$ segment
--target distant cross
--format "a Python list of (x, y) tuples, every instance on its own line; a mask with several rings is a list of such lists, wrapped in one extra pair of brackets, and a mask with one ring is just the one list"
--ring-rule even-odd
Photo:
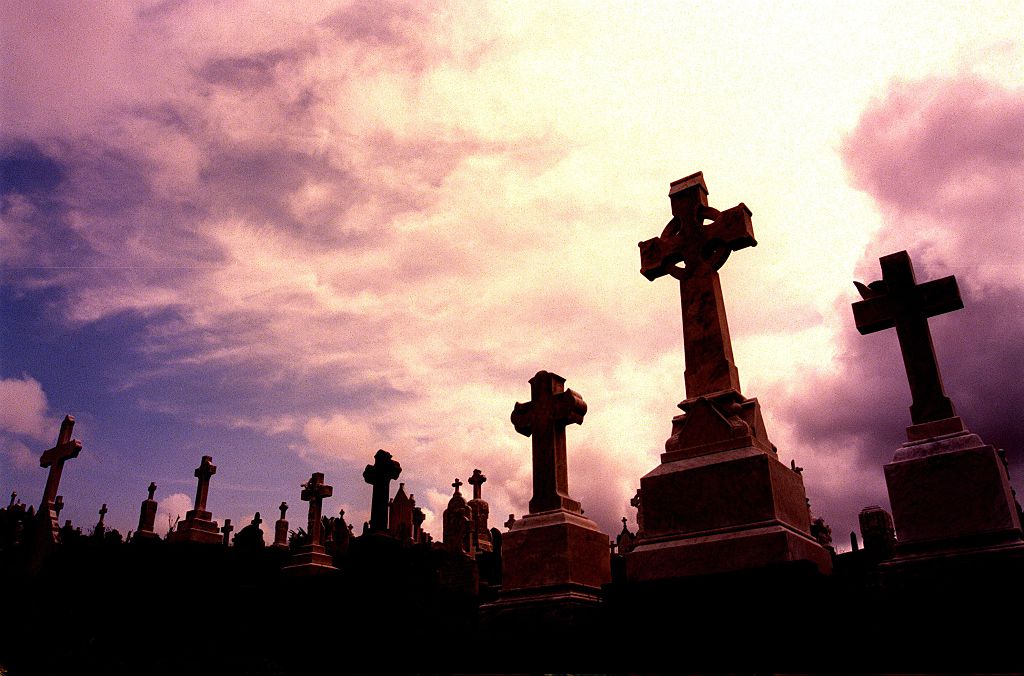
[(17, 492), (13, 491), (12, 491), (10, 499), (9, 507), (13, 507), (17, 496)]
[(486, 482), (487, 478), (479, 469), (474, 469), (472, 476), (468, 479), (468, 483), (473, 486), (473, 500), (481, 500), (481, 488), (483, 483)]
[(628, 523), (627, 517), (623, 516), (621, 519), (623, 526), (623, 531), (627, 531), (628, 530), (627, 525), (627, 521)]
[(68, 414), (62, 422), (56, 446), (43, 453), (40, 459), (40, 467), (49, 468), (49, 472), (44, 490), (40, 511), (47, 510), (53, 506), (57, 493), (64, 463), (68, 460), (77, 457), (82, 449), (82, 445), (80, 441), (72, 439), (72, 435), (75, 419)]
[(200, 465), (194, 472), (194, 476), (198, 478), (198, 482), (195, 505), (195, 511), (205, 513), (210, 479), (216, 472), (216, 466), (212, 465), (212, 456), (203, 456)]
[(61, 495), (57, 495), (53, 507), (54, 511), (58, 519), (61, 512), (64, 506), (63, 499)]
[(103, 503), (98, 513), (99, 517), (98, 527), (103, 527), (104, 523), (105, 515), (108, 511), (107, 507), (105, 503)]
[(376, 452), (373, 465), (366, 465), (363, 474), (364, 481), (373, 487), (369, 527), (371, 531), (386, 531), (388, 526), (389, 483), (400, 476), (401, 470), (400, 464), (392, 459), (392, 455), (382, 449)]
[(856, 326), (861, 335), (895, 327), (912, 395), (911, 416), (914, 425), (955, 417), (953, 404), (944, 391), (927, 319), (931, 317), (964, 308), (955, 276), (949, 276), (917, 285), (909, 254), (905, 250), (880, 258), (883, 279), (867, 285), (856, 284), (864, 300), (852, 304)]
[(230, 534), (234, 529), (230, 518), (224, 520), (224, 524), (221, 529), (221, 531), (223, 534), (223, 542), (224, 546), (228, 546), (229, 542)]
[(288, 508), (288, 504), (284, 500), (279, 507), (280, 511), (280, 519), (285, 521), (286, 517), (286, 512)]
[(460, 479), (456, 478), (454, 482), (450, 485), (455, 489), (453, 494), (460, 494), (460, 488), (463, 484)]
[(614, 555), (616, 554), (617, 543), (613, 540), (609, 540), (609, 546), (610, 552), (613, 556)]
[(260, 512), (256, 512), (251, 522), (251, 525), (258, 527), (259, 527), (262, 522)]
[(333, 487), (323, 483), (324, 479), (323, 473), (313, 473), (309, 481), (304, 485), (301, 495), (301, 500), (309, 502), (308, 523), (307, 531), (309, 535), (309, 545), (322, 545), (323, 526), (322, 521), (322, 500), (327, 497), (331, 497), (333, 493)]
[(509, 514), (507, 521), (503, 524), (507, 529), (511, 530), (512, 526), (514, 525), (516, 521), (513, 514)]
[[(738, 372), (735, 366), (718, 271), (733, 251), (756, 245), (749, 211), (743, 203), (721, 212), (707, 205), (708, 192), (701, 171), (672, 183), (669, 194), (673, 216), (659, 237), (639, 243), (641, 254), (641, 273), (651, 281), (667, 274), (679, 280), (684, 340), (686, 397), (691, 398), (726, 390), (740, 391)], [(706, 226), (704, 220), (713, 220)]]
[(559, 509), (580, 513), (580, 503), (568, 497), (568, 486), (565, 427), (570, 423), (581, 424), (587, 410), (587, 405), (578, 393), (564, 389), (565, 378), (546, 371), (540, 371), (530, 380), (532, 400), (524, 404), (516, 402), (511, 418), (516, 431), (532, 438), (533, 496), (529, 504), (530, 513)]
[(152, 501), (154, 499), (154, 495), (157, 488), (156, 482), (151, 482), (148, 488), (148, 500)]

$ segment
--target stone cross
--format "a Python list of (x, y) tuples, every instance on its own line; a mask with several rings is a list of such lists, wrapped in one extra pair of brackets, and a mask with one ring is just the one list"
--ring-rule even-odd
[(581, 424), (588, 407), (578, 392), (564, 389), (565, 378), (546, 371), (540, 371), (530, 380), (532, 400), (526, 403), (516, 403), (511, 418), (516, 431), (532, 438), (533, 496), (529, 504), (530, 514), (563, 508), (580, 514), (580, 503), (568, 497), (568, 486), (565, 427), (570, 423)]
[(374, 464), (366, 466), (363, 473), (364, 482), (373, 485), (370, 520), (369, 525), (370, 531), (386, 531), (388, 527), (389, 484), (400, 476), (401, 470), (400, 464), (392, 459), (392, 455), (382, 449), (377, 451), (374, 457)]
[(481, 488), (483, 483), (486, 482), (487, 478), (479, 469), (474, 469), (472, 476), (468, 479), (468, 483), (473, 486), (473, 500), (481, 500)]
[(280, 511), (280, 519), (285, 521), (286, 517), (286, 512), (288, 508), (287, 502), (283, 501), (279, 507)]
[(463, 483), (459, 478), (455, 478), (454, 482), (450, 485), (455, 489), (454, 495), (460, 495), (460, 488)]
[[(756, 245), (749, 211), (743, 203), (722, 212), (708, 206), (708, 193), (701, 171), (670, 184), (669, 194), (673, 216), (659, 237), (639, 243), (641, 254), (641, 273), (651, 281), (667, 274), (679, 280), (684, 340), (686, 396), (691, 399), (726, 390), (740, 391), (738, 372), (735, 366), (718, 271), (733, 251)], [(704, 220), (713, 221), (705, 226)]]
[(935, 355), (934, 348), (927, 320), (931, 317), (964, 308), (955, 276), (949, 276), (917, 285), (909, 254), (905, 250), (880, 258), (883, 279), (867, 285), (855, 284), (864, 299), (852, 304), (857, 329), (863, 335), (895, 327), (912, 395), (911, 417), (914, 425), (956, 417), (954, 407), (944, 390)]
[(303, 485), (303, 490), (301, 494), (301, 500), (309, 502), (307, 530), (310, 545), (322, 545), (322, 500), (327, 497), (331, 497), (333, 493), (333, 487), (323, 483), (324, 475), (318, 472), (313, 474), (308, 482)]
[(195, 470), (194, 475), (198, 480), (197, 490), (194, 510), (198, 513), (207, 512), (206, 507), (209, 485), (211, 476), (216, 473), (216, 466), (212, 464), (212, 456), (203, 456), (199, 467)]
[(67, 415), (62, 422), (56, 446), (43, 453), (40, 459), (40, 467), (49, 468), (49, 472), (44, 490), (40, 511), (51, 509), (55, 501), (64, 463), (68, 460), (78, 456), (82, 448), (81, 442), (71, 438), (75, 420), (72, 416)]
[(63, 499), (61, 495), (57, 495), (53, 507), (54, 511), (58, 519), (61, 512), (64, 506)]
[(509, 514), (507, 521), (503, 524), (507, 529), (511, 530), (512, 526), (514, 525), (516, 521), (513, 514)]
[(148, 500), (153, 500), (155, 492), (157, 489), (157, 485), (152, 481), (148, 488)]
[(224, 524), (221, 528), (221, 532), (223, 533), (223, 542), (224, 546), (228, 546), (229, 542), (230, 534), (234, 529), (230, 517), (224, 520)]
[(254, 526), (258, 528), (262, 524), (262, 520), (260, 512), (256, 512), (252, 520), (250, 525)]
[(98, 527), (103, 527), (105, 515), (108, 511), (107, 507), (105, 503), (103, 503), (98, 513), (100, 518), (99, 517)]
[(13, 507), (14, 506), (17, 495), (17, 491), (12, 491), (10, 498), (9, 507)]

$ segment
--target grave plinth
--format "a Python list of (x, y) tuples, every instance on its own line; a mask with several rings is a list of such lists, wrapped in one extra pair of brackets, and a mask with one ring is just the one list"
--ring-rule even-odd
[(511, 418), (517, 431), (533, 439), (533, 497), (530, 502), (530, 513), (514, 523), (502, 540), (502, 590), (497, 602), (483, 606), (490, 619), (511, 614), (525, 621), (538, 616), (559, 618), (570, 623), (580, 622), (580, 614), (592, 613), (600, 600), (601, 586), (611, 581), (608, 538), (593, 521), (583, 516), (580, 503), (568, 496), (565, 426), (572, 423), (581, 424), (587, 408), (580, 394), (564, 389), (564, 378), (542, 370), (530, 380), (532, 400), (526, 404), (517, 403)]
[(301, 500), (309, 502), (307, 525), (308, 542), (292, 556), (289, 564), (282, 569), (283, 573), (290, 575), (309, 575), (338, 572), (332, 557), (327, 554), (323, 542), (322, 501), (333, 494), (333, 487), (323, 483), (325, 476), (321, 473), (313, 473), (309, 481), (303, 485)]
[(927, 319), (964, 308), (959, 288), (953, 275), (918, 284), (908, 252), (902, 251), (879, 258), (883, 279), (867, 285), (856, 284), (863, 299), (852, 306), (858, 332), (866, 334), (895, 327), (912, 396), (910, 411), (912, 424), (907, 430), (907, 439), (884, 469), (896, 533), (896, 557), (882, 566), (890, 573), (916, 564), (943, 565), (943, 560), (957, 566), (966, 559), (991, 561), (994, 554), (1024, 561), (1024, 538), (1002, 453), (967, 429), (944, 390)]
[(196, 469), (194, 475), (198, 478), (195, 509), (188, 511), (185, 517), (167, 537), (168, 541), (182, 543), (211, 544), (222, 544), (223, 538), (218, 523), (212, 519), (212, 513), (206, 510), (206, 505), (208, 494), (210, 479), (216, 472), (216, 466), (212, 464), (212, 456), (203, 456), (200, 466)]
[(643, 524), (634, 549), (625, 557), (629, 582), (648, 582), (751, 570), (796, 563), (811, 564), (822, 573), (831, 572), (831, 555), (810, 535), (810, 516), (801, 474), (780, 462), (766, 432), (758, 401), (741, 395), (738, 371), (735, 367), (718, 270), (733, 251), (756, 245), (748, 209), (742, 204), (722, 212), (708, 206), (706, 185), (700, 172), (671, 184), (670, 195), (673, 217), (660, 237), (640, 243), (643, 275), (652, 281), (667, 274), (679, 281), (684, 338), (686, 399), (678, 405), (684, 413), (673, 418), (671, 432), (659, 465), (641, 479), (638, 522)]

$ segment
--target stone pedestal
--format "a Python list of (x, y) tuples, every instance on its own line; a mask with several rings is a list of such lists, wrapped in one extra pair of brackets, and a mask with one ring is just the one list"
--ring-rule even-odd
[(190, 510), (183, 521), (179, 522), (174, 531), (168, 534), (167, 539), (172, 542), (185, 542), (205, 544), (223, 544), (223, 536), (220, 532), (218, 523), (212, 520), (211, 512), (203, 510)]
[(502, 607), (570, 602), (596, 604), (600, 598), (601, 586), (611, 580), (608, 544), (609, 539), (592, 520), (568, 510), (553, 510), (527, 515), (515, 523), (510, 531), (504, 535), (502, 543), (502, 590), (499, 600), (489, 606)]
[(154, 530), (155, 523), (158, 507), (158, 502), (152, 499), (148, 499), (142, 502), (140, 510), (140, 517), (138, 527), (133, 537), (139, 539), (158, 539), (159, 535)]
[(281, 519), (275, 522), (275, 538), (272, 546), (277, 549), (288, 550), (288, 544), (289, 524), (287, 520)]
[(1024, 539), (1005, 464), (996, 449), (965, 429), (959, 417), (908, 427), (908, 439), (884, 468), (897, 536), (896, 558), (891, 564), (898, 566), (917, 560), (986, 553), (1012, 552), (1017, 556), (1024, 555)]
[(334, 565), (332, 557), (326, 553), (325, 548), (321, 545), (306, 545), (293, 555), (288, 565), (282, 569), (282, 573), (289, 575), (312, 575), (328, 573), (337, 573), (338, 569)]
[(744, 399), (737, 391), (687, 400), (680, 405), (684, 413), (673, 420), (673, 433), (667, 443), (661, 464), (641, 479), (640, 508), (643, 527), (633, 550), (625, 557), (629, 582), (648, 582), (693, 576), (735, 572), (798, 562), (812, 562), (822, 574), (831, 572), (831, 556), (810, 534), (810, 516), (801, 474), (781, 463), (766, 435), (756, 399)]

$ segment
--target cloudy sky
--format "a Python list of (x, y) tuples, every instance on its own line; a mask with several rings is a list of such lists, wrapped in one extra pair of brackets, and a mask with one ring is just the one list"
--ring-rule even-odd
[(0, 11), (0, 491), (37, 504), (46, 478), (37, 455), (53, 444), (62, 415), (72, 413), (85, 450), (64, 471), (65, 516), (88, 528), (105, 502), (109, 525), (133, 529), (150, 480), (166, 514), (189, 509), (199, 458), (209, 453), (218, 467), (208, 503), (216, 518), (245, 523), (256, 510), (269, 519), (286, 499), (298, 524), (305, 518), (298, 485), (319, 470), (336, 489), (324, 509), (359, 525), (368, 517), (370, 490), (359, 475), (378, 447), (393, 452), (436, 537), (452, 480), (483, 469), (493, 525), (525, 511), (530, 495), (530, 442), (508, 422), (513, 403), (529, 399), (528, 379), (540, 368), (559, 373), (590, 405), (584, 425), (569, 430), (570, 492), (608, 533), (616, 532), (640, 477), (656, 465), (684, 390), (678, 288), (668, 278), (649, 283), (639, 273), (638, 241), (656, 236), (669, 218), (668, 182), (702, 169), (713, 206), (749, 205), (759, 246), (733, 255), (721, 274), (744, 394), (758, 397), (782, 461), (801, 465), (814, 512), (825, 517), (844, 547), (862, 506), (888, 503), (881, 468), (904, 438), (910, 399), (893, 331), (860, 337), (852, 327), (853, 281), (879, 278), (878, 257), (907, 248), (921, 280), (956, 274), (967, 309), (931, 320), (947, 390), (970, 429), (1007, 450), (1017, 491), (1024, 487), (1024, 431), (1017, 403), (1024, 397), (1024, 241), (1020, 215), (1024, 210), (1024, 6), (1017, 3), (782, 3), (192, 2), (7, 2)]

